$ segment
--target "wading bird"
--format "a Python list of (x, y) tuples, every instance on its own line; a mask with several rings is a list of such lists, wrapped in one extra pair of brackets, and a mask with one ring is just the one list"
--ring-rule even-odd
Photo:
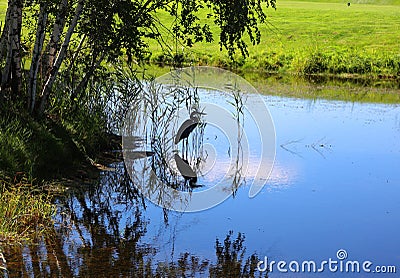
[[(175, 137), (174, 143), (177, 144), (182, 140), (188, 138), (190, 134), (196, 127), (199, 124), (201, 115), (206, 115), (206, 113), (201, 112), (197, 111), (193, 111), (190, 115), (190, 119), (185, 120), (179, 128), (177, 133)], [(183, 148), (184, 150), (184, 146), (183, 144)]]
[(196, 187), (197, 179), (197, 175), (191, 167), (186, 159), (182, 159), (176, 152), (174, 156), (174, 157), (178, 170), (185, 180), (185, 184), (188, 180), (189, 184), (189, 186), (194, 187)]
[(184, 121), (178, 130), (178, 131), (175, 137), (175, 144), (178, 144), (180, 140), (186, 139), (198, 124), (199, 124), (201, 115), (206, 115), (206, 113), (195, 111), (194, 111), (190, 114), (190, 118)]

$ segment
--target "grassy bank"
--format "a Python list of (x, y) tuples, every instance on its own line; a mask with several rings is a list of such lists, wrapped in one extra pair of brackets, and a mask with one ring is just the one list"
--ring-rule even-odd
[(31, 241), (53, 227), (52, 216), (54, 209), (50, 196), (45, 192), (58, 192), (62, 189), (52, 181), (64, 178), (81, 180), (90, 177), (98, 172), (96, 161), (96, 155), (109, 148), (116, 148), (119, 141), (110, 145), (110, 135), (106, 133), (107, 127), (104, 112), (104, 103), (95, 101), (91, 102), (86, 100), (72, 102), (63, 90), (54, 95), (51, 101), (55, 103), (46, 117), (38, 119), (26, 112), (17, 105), (0, 103), (0, 241), (12, 242)]
[[(201, 43), (190, 49), (177, 48), (177, 54), (184, 55), (186, 62), (222, 66), (233, 66), (245, 69), (277, 73), (304, 74), (325, 74), (351, 76), (360, 75), (379, 78), (398, 78), (400, 73), (400, 51), (398, 41), (400, 33), (400, 1), (350, 1), (351, 5), (347, 7), (347, 1), (328, 1), (324, 0), (306, 1), (286, 1), (282, 0), (277, 2), (277, 10), (266, 9), (268, 23), (261, 27), (262, 37), (261, 45), (249, 46), (250, 57), (245, 60), (238, 57), (236, 63), (232, 64), (225, 52), (221, 52), (217, 43), (209, 44)], [(158, 63), (170, 62), (173, 57), (164, 54), (156, 44), (151, 44), (151, 62)], [(163, 23), (168, 27), (171, 23), (166, 15)], [(205, 19), (205, 13), (199, 16)]]
[(52, 179), (70, 175), (85, 161), (82, 153), (73, 142), (73, 137), (61, 123), (51, 119), (43, 121), (36, 121), (31, 116), (16, 112), (11, 108), (0, 105), (0, 228), (0, 242), (13, 243), (29, 243), (42, 236), (46, 236), (53, 227), (53, 215), (56, 207), (52, 204), (51, 196), (43, 191), (44, 182)]
[(64, 143), (56, 125), (51, 123), (50, 121), (41, 123), (35, 121), (27, 115), (23, 116), (3, 111), (0, 121), (0, 154), (2, 158), (0, 164), (0, 174), (3, 176), (15, 177), (21, 175), (25, 176), (29, 182), (40, 181), (40, 179), (57, 175), (61, 169), (65, 169), (67, 165), (72, 165), (76, 154), (73, 145), (68, 141)]

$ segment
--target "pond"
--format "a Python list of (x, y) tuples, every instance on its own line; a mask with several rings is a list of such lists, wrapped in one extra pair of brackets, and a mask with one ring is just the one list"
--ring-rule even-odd
[[(256, 154), (260, 147), (257, 143), (256, 125), (244, 113), (241, 124), (247, 141), (240, 154), (249, 158), (241, 164), (251, 170), (239, 172), (239, 182), (233, 186), (227, 199), (207, 209), (193, 212), (172, 211), (161, 207), (142, 195), (149, 196), (132, 176), (132, 169), (141, 173), (141, 179), (151, 179), (151, 174), (146, 172), (156, 159), (150, 151), (126, 167), (120, 160), (108, 166), (113, 170), (101, 172), (95, 183), (84, 183), (56, 201), (59, 206), (55, 239), (46, 241), (34, 247), (5, 248), (9, 276), (117, 277), (250, 277), (254, 268), (256, 277), (267, 274), (256, 269), (269, 265), (268, 277), (309, 277), (311, 272), (316, 277), (365, 277), (367, 271), (393, 272), (393, 265), (400, 272), (400, 170), (400, 105), (298, 98), (245, 93), (242, 97), (245, 103), (264, 101), (273, 121), (276, 136), (274, 147), (276, 154), (272, 170), (263, 188), (255, 197), (249, 199), (249, 191), (254, 180), (252, 152)], [(201, 171), (196, 174), (198, 187), (193, 188), (177, 174), (169, 185), (191, 194), (212, 188), (216, 181), (231, 186), (237, 176), (231, 174), (226, 180), (220, 170), (229, 171), (225, 162), (236, 154), (222, 131), (215, 126), (199, 123), (196, 135), (202, 138), (200, 151), (206, 152)], [(226, 93), (199, 89), (196, 96), (204, 103), (210, 103), (231, 110)], [(265, 166), (258, 157), (262, 177), (269, 174), (270, 158)], [(196, 152), (196, 144), (187, 147), (189, 154), (186, 158), (193, 168), (191, 153)], [(186, 157), (180, 141), (174, 153)], [(204, 122), (209, 122), (210, 110), (205, 106)], [(396, 274), (385, 273), (384, 277), (396, 277)], [(266, 151), (267, 157), (273, 153)]]

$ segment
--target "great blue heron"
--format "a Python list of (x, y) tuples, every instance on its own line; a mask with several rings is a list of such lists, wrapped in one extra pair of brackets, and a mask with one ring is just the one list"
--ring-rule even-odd
[(190, 118), (184, 121), (178, 130), (178, 131), (175, 137), (175, 144), (178, 144), (180, 140), (186, 139), (199, 123), (200, 121), (200, 116), (202, 115), (206, 115), (206, 113), (201, 112), (197, 111), (193, 111), (190, 115)]
[(183, 140), (182, 149), (183, 153), (185, 149), (185, 141), (186, 141), (186, 157), (187, 155), (187, 150), (188, 152), (187, 145), (187, 140), (183, 139), (187, 139), (192, 131), (195, 129), (198, 124), (199, 124), (201, 115), (206, 115), (205, 113), (195, 110), (190, 114), (190, 118), (184, 121), (179, 128), (177, 133), (175, 137), (174, 143), (177, 144), (182, 140)]
[(176, 152), (174, 156), (174, 157), (178, 170), (183, 177), (184, 177), (185, 181), (189, 181), (189, 185), (192, 187), (196, 187), (197, 178), (197, 174), (195, 172), (191, 167), (186, 159), (182, 159)]

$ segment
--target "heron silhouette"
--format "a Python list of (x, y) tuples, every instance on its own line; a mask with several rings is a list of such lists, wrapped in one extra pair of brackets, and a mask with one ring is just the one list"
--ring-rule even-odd
[[(200, 112), (196, 110), (191, 113), (189, 119), (185, 120), (179, 128), (177, 133), (175, 137), (174, 143), (177, 144), (182, 140), (187, 139), (192, 131), (195, 129), (198, 124), (199, 124), (201, 115), (206, 115), (206, 113)], [(183, 145), (183, 150), (184, 148), (184, 143)]]
[(176, 153), (175, 153), (174, 157), (178, 170), (185, 180), (185, 184), (187, 182), (189, 182), (189, 186), (194, 187), (196, 187), (197, 179), (197, 175), (193, 169), (192, 169), (187, 160), (182, 158)]

